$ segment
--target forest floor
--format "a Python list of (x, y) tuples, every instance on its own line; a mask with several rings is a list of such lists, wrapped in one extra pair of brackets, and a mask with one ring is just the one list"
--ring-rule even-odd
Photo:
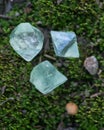
[[(104, 2), (101, 2), (93, 0), (89, 1), (90, 0), (62, 0), (50, 0), (29, 0), (29, 2), (25, 2), (21, 4), (17, 3), (12, 8), (8, 13), (1, 15), (6, 17), (0, 17), (0, 129), (3, 130), (103, 130), (104, 128)], [(45, 38), (44, 42), (44, 46), (42, 50), (31, 62), (27, 62), (23, 59), (14, 51), (9, 42), (11, 33), (14, 28), (19, 24), (24, 22), (28, 22), (39, 29), (43, 32)], [(68, 78), (68, 81), (64, 84), (55, 89), (50, 93), (46, 95), (41, 94), (29, 81), (31, 72), (34, 66), (45, 60), (48, 60), (61, 72)], [(50, 30), (65, 31), (73, 31), (76, 33), (78, 41), (78, 46), (80, 54), (80, 58), (62, 58), (55, 55), (50, 34)], [(99, 65), (98, 73), (95, 75), (90, 75), (83, 65), (85, 59), (90, 56), (94, 56), (97, 58)], [(75, 102), (78, 106), (78, 113), (73, 116), (67, 114), (65, 108), (65, 107), (68, 102)]]

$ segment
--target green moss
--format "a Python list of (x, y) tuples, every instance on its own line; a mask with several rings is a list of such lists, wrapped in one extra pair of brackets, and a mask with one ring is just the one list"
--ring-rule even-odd
[[(104, 53), (103, 54), (104, 47), (103, 43), (104, 23), (104, 18), (103, 7), (101, 10), (95, 2), (95, 0), (90, 1), (86, 0), (82, 0), (78, 1), (74, 0), (65, 0), (60, 4), (58, 6), (54, 0), (49, 1), (45, 0), (31, 0), (33, 6), (32, 11), (28, 14), (24, 14), (23, 9), (16, 6), (9, 15), (13, 16), (17, 10), (20, 14), (20, 16), (16, 17), (12, 20), (12, 19), (7, 21), (0, 18), (0, 26), (3, 31), (0, 38), (0, 91), (1, 89), (0, 98), (0, 127), (1, 129), (5, 128), (7, 130), (19, 130), (17, 129), (26, 130), (56, 130), (59, 123), (64, 115), (63, 121), (66, 128), (69, 123), (72, 124), (77, 124), (79, 130), (98, 130), (104, 127), (104, 105), (103, 101), (104, 99), (103, 94), (101, 94), (96, 97), (90, 97), (94, 94), (104, 92), (104, 80), (103, 82), (104, 74), (104, 59), (103, 61)], [(39, 92), (30, 84), (29, 79), (30, 73), (34, 65), (39, 64), (39, 57), (41, 56), (42, 60), (48, 59), (44, 57), (44, 51), (39, 55), (31, 62), (27, 62), (23, 60), (20, 56), (15, 53), (9, 44), (9, 36), (11, 32), (15, 26), (22, 22), (29, 22), (33, 25), (38, 27), (37, 22), (40, 21), (42, 22), (41, 28), (50, 28), (56, 30), (75, 31), (78, 37), (83, 37), (83, 39), (88, 39), (89, 42), (83, 43), (83, 41), (79, 41), (80, 57), (79, 59), (62, 59), (56, 57), (57, 61), (63, 60), (63, 63), (61, 67), (57, 67), (60, 71), (68, 77), (68, 81), (63, 85), (54, 90), (55, 91), (47, 95), (43, 95)], [(83, 66), (84, 59), (91, 55), (95, 55), (99, 62), (99, 69), (102, 71), (100, 75), (92, 76), (87, 72)], [(75, 102), (79, 107), (79, 111), (77, 115), (73, 117), (69, 116), (65, 116), (65, 104), (70, 101)], [(54, 57), (55, 57), (53, 50), (46, 51), (46, 53)], [(55, 65), (57, 64), (56, 61), (50, 61)], [(5, 91), (3, 92), (4, 87)]]

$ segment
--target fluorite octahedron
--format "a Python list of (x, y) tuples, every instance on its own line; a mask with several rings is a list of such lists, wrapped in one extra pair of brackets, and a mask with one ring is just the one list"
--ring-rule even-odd
[(12, 32), (10, 36), (10, 43), (11, 45), (14, 49), (21, 57), (27, 61), (31, 61), (41, 50), (43, 46), (43, 43), (44, 37), (41, 31), (31, 25), (32, 24), (26, 23), (22, 23), (18, 25)]
[(46, 94), (50, 92), (57, 87), (62, 84), (68, 79), (61, 73), (48, 61), (45, 61), (41, 63), (34, 67), (31, 73), (30, 77), (30, 81), (36, 88), (37, 89), (41, 92), (41, 93)]
[(68, 32), (54, 31), (49, 32), (51, 33), (52, 40), (54, 48), (54, 50), (57, 56), (64, 57), (79, 57), (79, 53), (78, 49), (77, 42), (76, 34), (73, 32)]

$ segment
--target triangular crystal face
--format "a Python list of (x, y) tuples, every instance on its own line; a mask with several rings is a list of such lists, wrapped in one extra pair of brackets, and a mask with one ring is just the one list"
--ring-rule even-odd
[(54, 31), (49, 32), (51, 33), (52, 40), (54, 48), (54, 50), (57, 56), (64, 57), (79, 57), (79, 53), (78, 49), (77, 42), (76, 34), (73, 32), (68, 32)]
[(30, 81), (36, 88), (37, 89), (41, 92), (41, 93), (46, 94), (50, 92), (57, 87), (67, 81), (67, 78), (61, 73), (48, 61), (45, 61), (41, 63), (34, 67), (31, 73), (30, 77)]
[(22, 23), (18, 25), (12, 32), (10, 36), (10, 43), (13, 48), (21, 57), (27, 61), (31, 61), (41, 50), (43, 46), (43, 43), (44, 37), (41, 31), (31, 25), (32, 24), (26, 23)]

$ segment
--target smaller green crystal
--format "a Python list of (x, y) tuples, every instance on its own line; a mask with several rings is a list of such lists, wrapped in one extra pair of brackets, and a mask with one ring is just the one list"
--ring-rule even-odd
[(36, 88), (37, 89), (41, 92), (41, 93), (46, 94), (50, 92), (57, 87), (67, 81), (67, 78), (61, 73), (48, 61), (45, 61), (39, 64), (35, 67), (33, 69), (30, 76), (30, 81)]
[(43, 43), (44, 37), (40, 30), (39, 30), (31, 25), (32, 24), (26, 23), (22, 23), (18, 25), (12, 32), (10, 36), (10, 44), (13, 48), (21, 57), (27, 61), (31, 61), (41, 50), (43, 46)]
[(51, 35), (53, 43), (54, 50), (57, 56), (64, 57), (79, 57), (79, 53), (78, 49), (77, 42), (76, 34), (73, 32), (68, 32), (54, 31), (49, 32), (51, 33)]

